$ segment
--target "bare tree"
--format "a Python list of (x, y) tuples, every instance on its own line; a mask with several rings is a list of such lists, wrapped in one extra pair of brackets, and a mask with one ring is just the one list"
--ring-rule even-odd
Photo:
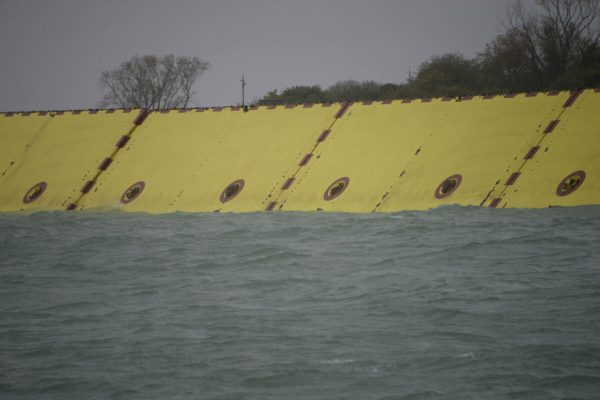
[(113, 70), (103, 72), (99, 81), (101, 88), (106, 91), (100, 104), (101, 107), (143, 108), (148, 109), (186, 108), (195, 92), (193, 88), (196, 81), (202, 74), (210, 68), (210, 64), (196, 57), (167, 55), (162, 57), (151, 55), (138, 56), (136, 55)]
[(586, 56), (597, 51), (600, 46), (600, 0), (536, 0), (534, 8), (527, 8), (522, 0), (516, 0), (509, 8), (505, 22), (509, 34), (526, 50), (528, 67), (532, 71), (542, 80), (541, 85), (545, 86), (550, 82), (560, 82), (561, 77), (571, 68), (586, 62)]

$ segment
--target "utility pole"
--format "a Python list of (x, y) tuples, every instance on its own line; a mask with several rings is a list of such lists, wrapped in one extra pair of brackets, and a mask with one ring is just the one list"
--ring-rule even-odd
[(247, 82), (244, 77), (244, 75), (242, 75), (241, 83), (242, 85), (242, 107), (246, 106), (245, 105), (245, 87), (247, 83)]

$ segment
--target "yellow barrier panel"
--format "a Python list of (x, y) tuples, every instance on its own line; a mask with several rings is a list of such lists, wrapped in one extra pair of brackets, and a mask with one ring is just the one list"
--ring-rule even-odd
[(174, 201), (182, 192), (189, 182), (201, 169), (223, 138), (223, 132), (236, 123), (236, 118), (240, 113), (228, 109), (218, 112), (207, 110), (197, 110), (152, 112), (136, 130), (122, 151), (117, 154), (110, 167), (99, 178), (94, 188), (83, 200), (80, 205), (80, 209), (103, 208), (121, 208), (131, 211), (139, 211), (159, 213), (168, 211)]
[(338, 211), (369, 212), (374, 210), (392, 183), (405, 168), (418, 149), (436, 130), (444, 116), (452, 108), (452, 103), (439, 100), (424, 102), (419, 100), (410, 102), (396, 101), (392, 102), (368, 104), (353, 104), (334, 124), (329, 135), (315, 150), (307, 164), (299, 172), (293, 185), (281, 195), (280, 202), (283, 210), (313, 211), (317, 210)]
[(65, 112), (51, 117), (48, 123), (41, 127), (35, 138), (0, 182), (0, 211), (31, 210), (63, 210), (71, 203), (77, 200), (87, 182), (97, 174), (99, 166), (105, 158), (111, 154), (119, 137), (128, 133), (137, 113), (118, 110), (113, 113), (102, 111)]
[(120, 207), (124, 210), (158, 213), (172, 211), (262, 211), (296, 168), (306, 149), (311, 146), (322, 131), (331, 124), (336, 108), (317, 105), (313, 107), (298, 106), (292, 109), (262, 107), (246, 112), (236, 109), (177, 112), (151, 114), (143, 125), (137, 129), (125, 152), (119, 153), (110, 169), (101, 176), (95, 188), (83, 201), (82, 209)]
[(526, 162), (514, 184), (509, 186), (497, 206), (516, 208), (535, 208), (553, 206), (568, 206), (600, 204), (600, 160), (599, 156), (600, 142), (600, 92), (586, 89), (574, 102), (572, 106), (566, 108), (563, 114), (558, 117), (551, 132), (547, 133), (536, 150), (530, 152), (530, 159)]
[(50, 117), (46, 114), (34, 113), (30, 114), (14, 113), (0, 113), (0, 186), (4, 177), (15, 165), (31, 143), (49, 121)]
[(523, 94), (508, 98), (502, 97), (465, 99), (457, 101), (452, 111), (443, 121), (443, 128), (425, 144), (406, 170), (405, 174), (398, 178), (379, 211), (419, 210), (450, 204), (481, 206), (503, 183), (501, 180), (514, 162), (536, 142), (547, 121), (551, 121), (560, 111), (563, 104), (570, 95), (566, 92), (551, 95), (541, 94), (533, 96)]

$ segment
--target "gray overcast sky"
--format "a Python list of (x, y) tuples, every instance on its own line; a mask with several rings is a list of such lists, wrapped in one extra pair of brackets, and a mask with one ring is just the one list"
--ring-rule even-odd
[(481, 51), (491, 38), (502, 31), (500, 20), (511, 0), (199, 0), (0, 0), (0, 111), (82, 108), (94, 108), (102, 97), (97, 81), (101, 71), (114, 68), (134, 54), (168, 54), (197, 56), (212, 63), (212, 68), (199, 81), (194, 106), (234, 105), (241, 101), (240, 79), (243, 72), (248, 82), (246, 98), (261, 97), (269, 90), (304, 84), (317, 84), (326, 87), (340, 80), (350, 79), (400, 83), (406, 80), (409, 67), (414, 70), (432, 55), (458, 51), (470, 57)]

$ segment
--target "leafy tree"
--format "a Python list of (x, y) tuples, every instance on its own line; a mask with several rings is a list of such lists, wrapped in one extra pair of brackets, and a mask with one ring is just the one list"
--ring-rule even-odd
[(359, 82), (351, 80), (339, 82), (324, 90), (319, 92), (319, 96), (309, 96), (310, 91), (298, 87), (287, 89), (280, 95), (275, 91), (269, 93), (264, 99), (286, 103), (297, 103), (319, 101), (354, 101), (425, 97), (452, 97), (488, 93), (535, 91), (600, 86), (600, 0), (535, 0), (526, 4), (521, 0), (514, 0), (508, 10), (505, 22), (506, 31), (493, 39), (477, 57), (469, 59), (458, 53), (452, 53), (435, 56), (420, 65), (416, 77), (403, 84), (382, 84), (371, 81)]
[(431, 57), (431, 59), (420, 66), (416, 77), (412, 84), (417, 95), (423, 97), (445, 97), (449, 96), (454, 97), (481, 92), (480, 76), (478, 64), (473, 60), (466, 59), (463, 55), (457, 53)]
[(515, 0), (509, 9), (506, 21), (507, 32), (494, 39), (481, 56), (485, 78), (500, 84), (500, 89), (527, 90), (563, 89), (598, 84), (598, 73), (597, 73), (600, 42), (600, 0), (536, 0), (534, 8), (526, 7), (522, 0)]
[(113, 70), (103, 72), (99, 81), (100, 86), (105, 92), (100, 106), (105, 107), (140, 108), (151, 109), (186, 108), (195, 92), (193, 88), (196, 81), (202, 74), (210, 68), (210, 64), (196, 57), (167, 55), (162, 57), (151, 55), (138, 56), (136, 55)]
[(512, 29), (506, 33), (498, 36), (492, 40), (478, 58), (481, 74), (481, 81), (486, 92), (512, 92), (540, 90), (544, 84), (543, 77), (530, 55), (528, 44), (517, 30)]
[(266, 96), (259, 100), (258, 104), (262, 105), (279, 104), (291, 104), (314, 103), (325, 102), (325, 96), (320, 86), (316, 85), (314, 86), (296, 86), (286, 89), (279, 95), (276, 90), (268, 92)]
[(341, 81), (331, 86), (326, 90), (326, 94), (329, 101), (333, 102), (356, 101), (370, 101), (379, 99), (381, 90), (381, 85), (373, 81), (368, 81), (360, 82), (352, 80), (348, 80), (344, 81)]

